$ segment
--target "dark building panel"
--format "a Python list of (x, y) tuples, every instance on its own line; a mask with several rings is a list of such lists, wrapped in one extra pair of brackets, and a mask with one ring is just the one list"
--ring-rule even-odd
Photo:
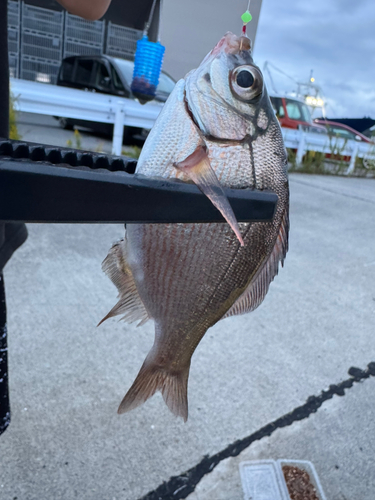
[(64, 9), (55, 1), (53, 0), (27, 0), (25, 3), (29, 5), (33, 5), (36, 6), (60, 11)]
[[(113, 23), (141, 30), (143, 30), (148, 19), (151, 9), (153, 0), (139, 0), (135, 1), (117, 0), (112, 0), (111, 4), (107, 12), (103, 18), (104, 19)], [(61, 6), (54, 0), (25, 0), (27, 4), (55, 10), (63, 10)], [(158, 0), (154, 15), (154, 22), (158, 19), (159, 9), (159, 0)]]

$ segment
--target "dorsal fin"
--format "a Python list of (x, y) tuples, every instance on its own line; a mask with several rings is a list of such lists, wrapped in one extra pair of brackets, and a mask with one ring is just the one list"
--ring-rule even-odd
[(123, 239), (113, 245), (102, 264), (102, 269), (116, 286), (119, 292), (119, 301), (111, 310), (100, 322), (98, 326), (107, 319), (116, 315), (125, 314), (121, 319), (130, 323), (139, 320), (141, 322), (136, 326), (140, 326), (147, 322), (150, 318), (142, 301), (139, 295), (133, 275), (127, 261), (126, 240)]
[(280, 260), (282, 266), (288, 249), (288, 241), (289, 223), (288, 210), (286, 209), (283, 215), (281, 226), (272, 252), (268, 259), (260, 269), (258, 273), (247, 288), (227, 312), (223, 317), (223, 319), (230, 316), (244, 314), (255, 310), (263, 301), (268, 291), (270, 284), (278, 272), (278, 267)]

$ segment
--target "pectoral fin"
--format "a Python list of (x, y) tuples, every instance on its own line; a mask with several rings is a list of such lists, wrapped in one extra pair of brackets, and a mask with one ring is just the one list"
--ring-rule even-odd
[(184, 172), (199, 188), (210, 200), (213, 204), (220, 212), (233, 230), (242, 247), (244, 244), (236, 218), (222, 187), (214, 171), (211, 166), (209, 159), (204, 146), (200, 144), (194, 152), (184, 160), (175, 164), (176, 168)]

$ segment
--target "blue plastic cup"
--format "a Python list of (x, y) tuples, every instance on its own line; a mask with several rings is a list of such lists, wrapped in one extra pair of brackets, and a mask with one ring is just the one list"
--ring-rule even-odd
[(160, 75), (165, 49), (159, 42), (150, 42), (146, 34), (143, 38), (137, 41), (137, 51), (136, 49), (133, 78), (131, 89), (135, 97), (143, 104), (151, 100), (155, 97)]

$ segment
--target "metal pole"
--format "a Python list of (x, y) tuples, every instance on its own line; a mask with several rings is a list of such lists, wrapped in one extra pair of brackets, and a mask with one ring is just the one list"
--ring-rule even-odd
[(115, 118), (113, 135), (112, 152), (113, 155), (119, 156), (121, 155), (123, 138), (124, 128), (124, 106), (122, 101), (117, 101), (116, 106)]
[(356, 158), (358, 154), (359, 146), (359, 145), (360, 144), (356, 143), (353, 149), (349, 166), (346, 172), (346, 175), (350, 175), (354, 171), (355, 167)]
[(300, 131), (300, 139), (297, 151), (296, 160), (296, 164), (299, 165), (303, 162), (302, 161), (305, 149), (305, 131), (304, 133), (301, 129)]

